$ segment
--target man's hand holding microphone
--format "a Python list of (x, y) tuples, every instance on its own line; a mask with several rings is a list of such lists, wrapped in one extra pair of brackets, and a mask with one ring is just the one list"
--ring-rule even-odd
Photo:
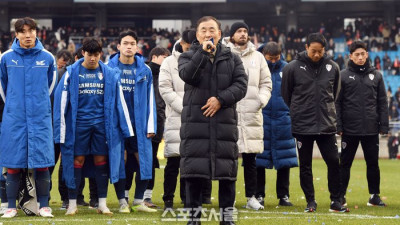
[(211, 39), (203, 42), (202, 44), (203, 50), (211, 54), (213, 54), (215, 52), (216, 46), (214, 45), (214, 41), (212, 37)]

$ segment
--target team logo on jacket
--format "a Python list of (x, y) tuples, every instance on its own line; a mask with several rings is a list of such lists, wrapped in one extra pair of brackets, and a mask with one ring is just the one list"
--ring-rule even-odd
[(349, 76), (349, 79), (351, 79), (355, 80), (355, 75), (353, 76)]
[(332, 65), (331, 64), (327, 64), (326, 67), (326, 68), (328, 72), (331, 71), (332, 67)]
[(346, 142), (342, 142), (341, 146), (343, 150), (344, 149), (345, 149), (347, 145), (347, 143)]
[(279, 74), (282, 79), (282, 72), (279, 73)]
[(369, 74), (369, 79), (372, 80), (374, 79), (374, 74)]
[(304, 69), (302, 70), (306, 71), (306, 65), (304, 66), (300, 66), (300, 69)]
[(297, 142), (298, 149), (301, 149), (302, 146), (302, 142), (298, 141)]
[(39, 66), (44, 66), (45, 64), (45, 60), (41, 60), (43, 61), (36, 61), (36, 65)]
[(101, 73), (99, 73), (97, 74), (99, 79), (102, 80), (103, 78), (103, 74)]

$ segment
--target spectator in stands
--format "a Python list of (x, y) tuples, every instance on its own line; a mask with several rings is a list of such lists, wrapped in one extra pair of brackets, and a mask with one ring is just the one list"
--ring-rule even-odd
[(157, 131), (156, 135), (152, 139), (153, 160), (152, 173), (152, 179), (148, 183), (146, 190), (144, 194), (144, 202), (148, 207), (153, 208), (157, 207), (152, 201), (152, 192), (154, 187), (155, 173), (155, 168), (159, 168), (159, 162), (157, 156), (159, 145), (162, 139), (164, 130), (165, 116), (165, 103), (160, 94), (159, 89), (159, 79), (160, 67), (165, 58), (172, 54), (170, 52), (167, 48), (156, 47), (150, 51), (149, 56), (150, 63), (148, 65), (152, 71), (154, 92), (156, 104), (157, 114)]
[(180, 152), (181, 156), (181, 177), (185, 178), (186, 188), (186, 207), (190, 208), (190, 220), (187, 224), (202, 224), (199, 220), (201, 213), (194, 211), (201, 209), (202, 201), (201, 193), (203, 184), (209, 179), (219, 180), (219, 206), (223, 213), (220, 224), (235, 224), (232, 220), (235, 197), (235, 182), (237, 178), (238, 158), (238, 148), (237, 144), (238, 136), (236, 112), (235, 104), (246, 95), (247, 87), (247, 77), (240, 58), (227, 47), (221, 43), (221, 23), (215, 18), (208, 15), (197, 20), (196, 36), (198, 41), (194, 42), (189, 51), (182, 53), (179, 59), (179, 75), (185, 83), (185, 91), (183, 103)]
[(238, 120), (239, 138), (237, 143), (239, 148), (239, 153), (242, 154), (243, 161), (245, 188), (245, 195), (247, 199), (247, 203), (246, 208), (256, 210), (262, 209), (265, 207), (259, 203), (256, 198), (257, 186), (257, 178), (256, 155), (263, 152), (264, 147), (263, 138), (263, 131), (262, 110), (267, 104), (271, 96), (272, 87), (271, 74), (269, 70), (267, 62), (261, 53), (257, 51), (255, 46), (250, 40), (248, 33), (249, 26), (243, 22), (235, 22), (231, 27), (229, 37), (224, 38), (222, 43), (229, 47), (233, 53), (237, 55), (242, 59), (244, 68), (247, 72), (248, 78), (248, 84), (246, 96), (235, 105), (238, 113)]
[[(120, 171), (124, 157), (121, 151), (122, 138), (134, 135), (129, 115), (123, 108), (126, 104), (121, 92), (118, 72), (110, 68), (100, 61), (102, 48), (99, 42), (92, 38), (88, 38), (83, 44), (82, 52), (84, 57), (67, 68), (67, 72), (57, 87), (54, 99), (54, 126), (55, 142), (61, 144), (63, 167), (63, 176), (68, 187), (69, 205), (66, 215), (75, 215), (77, 211), (77, 196), (85, 162), (86, 156), (92, 155), (94, 159), (94, 169), (90, 170), (95, 172), (99, 201), (97, 211), (102, 214), (111, 215), (112, 213), (107, 206), (106, 201), (108, 186), (108, 179), (115, 184), (123, 175)], [(85, 168), (92, 167), (91, 162), (87, 162)]]
[(388, 109), (390, 109), (389, 112), (389, 120), (392, 121), (398, 121), (399, 119), (399, 112), (397, 107), (395, 106), (397, 105), (393, 105)]
[(400, 140), (399, 139), (399, 133), (395, 132), (393, 135), (393, 133), (389, 133), (388, 142), (387, 144), (388, 148), (389, 155), (389, 159), (395, 160), (397, 159), (397, 155), (399, 151)]
[(5, 104), (1, 129), (0, 142), (0, 167), (7, 167), (6, 190), (8, 202), (8, 208), (1, 218), (14, 218), (17, 214), (16, 202), (21, 181), (22, 169), (34, 169), (37, 199), (40, 209), (31, 209), (35, 213), (43, 217), (53, 217), (51, 208), (49, 206), (49, 197), (50, 175), (48, 167), (54, 166), (54, 149), (52, 136), (50, 95), (52, 95), (54, 86), (57, 80), (57, 72), (55, 59), (48, 51), (44, 50), (42, 43), (36, 37), (37, 23), (31, 17), (19, 18), (15, 23), (16, 38), (13, 43), (11, 49), (1, 55), (0, 70), (0, 94)]
[(386, 51), (385, 54), (383, 58), (383, 68), (385, 72), (391, 71), (390, 70), (392, 65), (391, 60)]
[(378, 162), (379, 156), (379, 134), (387, 134), (389, 129), (388, 114), (388, 105), (384, 82), (382, 74), (370, 65), (366, 44), (360, 41), (356, 41), (349, 47), (350, 55), (350, 61), (347, 69), (342, 72), (341, 82), (342, 88), (336, 103), (337, 123), (337, 133), (342, 136), (342, 150), (340, 156), (341, 199), (342, 205), (346, 206), (346, 194), (348, 185), (350, 178), (350, 171), (359, 143), (361, 142), (365, 160), (367, 165), (367, 174), (368, 188), (371, 195), (367, 204), (369, 206), (386, 206), (379, 196), (380, 192), (380, 174)]
[(392, 72), (396, 75), (400, 75), (400, 60), (398, 56), (396, 56), (394, 62), (393, 60), (392, 70), (395, 72)]
[(379, 56), (377, 55), (374, 60), (374, 65), (377, 70), (381, 70), (381, 60)]
[[(67, 50), (64, 49), (60, 51), (56, 54), (57, 71), (58, 70), (64, 69), (73, 62), (73, 58), (71, 53)], [(58, 76), (61, 76), (65, 73), (62, 73), (62, 74)], [(62, 71), (65, 72), (65, 71), (66, 70)]]
[[(130, 115), (135, 136), (125, 139), (126, 161), (125, 167), (126, 175), (126, 179), (121, 179), (115, 184), (115, 188), (120, 204), (120, 213), (130, 213), (129, 206), (125, 199), (129, 197), (129, 193), (132, 183), (134, 172), (136, 172), (135, 183), (136, 184), (134, 198), (131, 209), (134, 211), (149, 212), (157, 212), (157, 210), (149, 208), (144, 202), (144, 194), (149, 181), (152, 177), (152, 162), (153, 155), (151, 137), (152, 139), (157, 131), (156, 122), (157, 116), (153, 85), (153, 77), (150, 69), (145, 63), (143, 56), (137, 53), (137, 48), (138, 36), (133, 30), (128, 30), (120, 33), (117, 46), (119, 53), (115, 54), (110, 60), (108, 64), (111, 68), (119, 68), (123, 92), (127, 105), (127, 110)], [(121, 154), (124, 152), (122, 148)]]
[(338, 54), (338, 56), (335, 61), (339, 66), (339, 67), (341, 70), (345, 68), (346, 67), (345, 62), (343, 58), (342, 54)]
[(257, 169), (257, 199), (264, 207), (265, 189), (265, 169), (270, 169), (274, 168), (277, 170), (276, 191), (280, 206), (293, 206), (289, 199), (289, 186), (290, 168), (298, 166), (295, 141), (291, 133), (291, 125), (288, 107), (284, 102), (281, 96), (281, 72), (286, 63), (283, 58), (281, 49), (276, 42), (269, 42), (263, 47), (262, 52), (268, 64), (272, 77), (273, 88), (271, 98), (266, 106), (262, 110), (263, 117), (264, 141), (263, 146), (264, 150), (263, 153), (257, 155), (256, 161)]
[(283, 68), (281, 91), (283, 99), (290, 109), (290, 114), (292, 121), (292, 130), (293, 136), (297, 139), (297, 143), (300, 165), (300, 183), (306, 198), (307, 204), (305, 212), (315, 212), (317, 207), (313, 182), (312, 171), (312, 156), (314, 141), (316, 141), (325, 162), (328, 168), (328, 186), (331, 200), (330, 211), (338, 212), (348, 212), (348, 209), (344, 207), (340, 204), (340, 192), (339, 160), (335, 134), (336, 134), (336, 115), (334, 110), (335, 106), (335, 101), (340, 89), (340, 69), (334, 61), (327, 57), (325, 53), (326, 39), (321, 33), (312, 33), (308, 35), (306, 42), (306, 51), (299, 53), (294, 61), (291, 62)]

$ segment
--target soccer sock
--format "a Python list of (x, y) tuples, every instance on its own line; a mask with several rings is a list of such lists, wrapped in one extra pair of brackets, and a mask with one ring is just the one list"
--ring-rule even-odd
[(105, 198), (107, 197), (108, 185), (108, 167), (107, 162), (103, 162), (95, 164), (96, 172), (96, 182), (98, 191), (98, 195), (99, 199), (101, 198)]
[(82, 174), (82, 165), (76, 165), (75, 163), (74, 168), (74, 173), (75, 187), (74, 189), (68, 188), (68, 196), (70, 200), (72, 199), (76, 200), (77, 198), (78, 189), (80, 185)]
[(135, 181), (136, 185), (135, 190), (134, 199), (142, 199), (143, 201), (144, 193), (145, 191), (149, 180), (140, 180), (140, 176), (137, 175), (141, 172), (137, 172), (136, 174)]
[(132, 204), (133, 205), (138, 205), (142, 203), (143, 203), (143, 199), (137, 199), (135, 198)]
[[(4, 203), (8, 203), (8, 201), (6, 191), (6, 182), (7, 181), (3, 180), (1, 181), (0, 182), (0, 193), (1, 201), (2, 205)], [(1, 174), (0, 176), (2, 176)]]
[(10, 169), (8, 169), (6, 184), (6, 190), (8, 202), (8, 208), (16, 208), (16, 201), (19, 189), (20, 183), (20, 170)]
[(114, 185), (117, 197), (119, 200), (124, 199), (125, 201), (125, 179), (120, 179), (118, 182), (114, 183)]
[(129, 198), (129, 190), (125, 190), (125, 198)]
[(40, 203), (40, 208), (47, 207), (49, 206), (49, 202), (50, 174), (48, 168), (42, 168), (40, 169), (36, 169), (36, 191), (39, 203)]
[(69, 199), (69, 203), (68, 207), (72, 209), (76, 209), (77, 207), (77, 200), (75, 199)]
[(152, 190), (150, 189), (146, 189), (144, 193), (144, 199), (148, 199), (146, 198), (151, 199), (152, 197)]
[(99, 198), (99, 207), (97, 208), (102, 209), (107, 208), (106, 202), (106, 198)]

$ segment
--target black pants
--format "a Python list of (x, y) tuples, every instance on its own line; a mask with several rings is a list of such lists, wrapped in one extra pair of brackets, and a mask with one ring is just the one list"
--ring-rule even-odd
[[(284, 168), (277, 170), (276, 191), (277, 197), (278, 199), (283, 198), (286, 196), (290, 197), (289, 194), (289, 188), (290, 180), (289, 182), (290, 172), (290, 168)], [(259, 197), (260, 196), (264, 198), (265, 196), (265, 186), (266, 182), (265, 175), (266, 175), (265, 168), (257, 168), (257, 195), (255, 196)]]
[(257, 177), (256, 158), (256, 154), (254, 153), (242, 153), (244, 172), (245, 192), (246, 197), (250, 198), (251, 197), (256, 195), (257, 183)]
[(362, 149), (364, 154), (364, 158), (366, 162), (367, 168), (367, 177), (369, 193), (372, 194), (380, 194), (380, 171), (378, 162), (379, 156), (379, 135), (365, 136), (352, 136), (342, 135), (342, 149), (340, 159), (341, 190), (341, 194), (345, 196), (348, 185), (350, 178), (350, 172), (353, 161), (359, 144), (361, 142)]
[[(190, 208), (192, 212), (202, 206), (202, 195), (203, 185), (207, 183), (207, 179), (201, 178), (185, 178), (186, 194), (186, 202), (185, 207)], [(219, 180), (219, 188), (218, 193), (219, 203), (219, 207), (225, 211), (229, 211), (229, 208), (233, 207), (235, 200), (235, 181), (227, 180)], [(201, 214), (199, 215), (190, 216), (193, 218), (200, 218)]]
[[(179, 174), (180, 160), (181, 159), (178, 155), (178, 157), (171, 157), (167, 158), (167, 163), (164, 172), (164, 193), (163, 198), (164, 202), (168, 200), (173, 200), (175, 191), (176, 189), (177, 182), (177, 178)], [(202, 193), (203, 198), (211, 198), (212, 184), (211, 180), (205, 180), (205, 183), (203, 184)], [(181, 178), (180, 181), (180, 196), (181, 200), (185, 203), (185, 195), (186, 197), (185, 188), (185, 179)]]
[(316, 141), (322, 156), (327, 166), (328, 170), (328, 187), (330, 194), (330, 199), (333, 201), (340, 201), (340, 186), (339, 165), (339, 161), (338, 150), (336, 142), (336, 138), (334, 134), (330, 135), (295, 135), (298, 150), (300, 165), (300, 182), (301, 186), (306, 198), (307, 202), (315, 200), (315, 194), (313, 182), (312, 166), (312, 162), (313, 150), (314, 141)]

